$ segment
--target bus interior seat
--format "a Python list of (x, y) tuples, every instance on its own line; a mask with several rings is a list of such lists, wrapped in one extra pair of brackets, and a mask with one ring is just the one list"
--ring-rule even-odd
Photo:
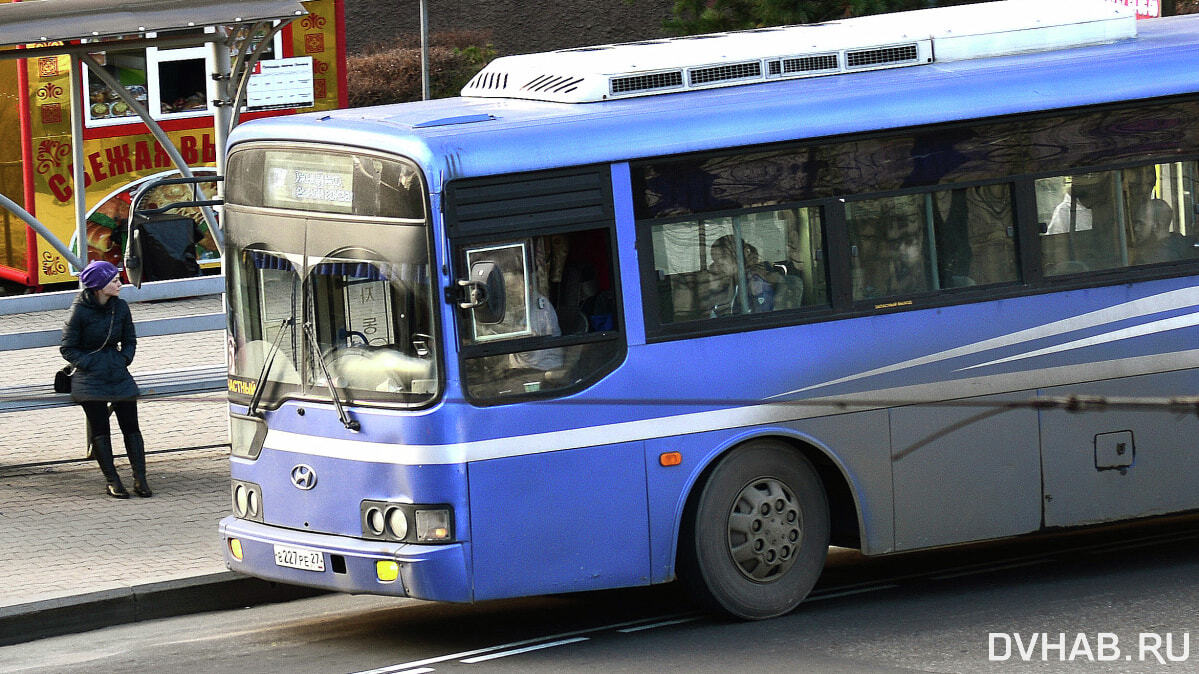
[(566, 265), (562, 273), (562, 278), (558, 290), (558, 300), (556, 304), (558, 322), (562, 335), (582, 334), (588, 332), (588, 322), (587, 317), (583, 312), (581, 306), (585, 296), (585, 274), (581, 265)]
[(786, 265), (776, 264), (775, 268), (780, 269), (780, 286), (776, 291), (774, 309), (790, 309), (797, 308), (803, 304), (804, 283), (802, 277), (795, 273), (789, 273)]
[(706, 278), (707, 272), (694, 272), (692, 273), (681, 273), (668, 276), (670, 302), (672, 322), (692, 320), (704, 317), (705, 308), (702, 303), (702, 298), (699, 289), (701, 285), (701, 279)]

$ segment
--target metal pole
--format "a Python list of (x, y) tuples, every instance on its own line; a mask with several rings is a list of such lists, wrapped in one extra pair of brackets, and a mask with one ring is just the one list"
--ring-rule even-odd
[[(226, 161), (225, 149), (232, 124), (232, 119), (235, 113), (233, 106), (237, 105), (236, 88), (231, 75), (230, 34), (226, 28), (218, 28), (219, 33), (225, 39), (212, 41), (209, 46), (212, 52), (215, 69), (213, 76), (217, 91), (217, 98), (215, 102), (214, 131), (216, 149), (215, 158), (216, 175), (224, 177)], [(223, 181), (216, 181), (216, 199), (221, 200), (224, 194)], [(201, 199), (197, 193), (199, 185), (193, 185), (193, 193), (196, 199)]]
[(427, 4), (426, 0), (420, 0), (419, 6), (420, 24), (421, 64), (422, 86), (422, 100), (429, 100), (431, 96), (430, 91), (429, 62), (428, 35), (428, 21)]
[[(75, 214), (77, 263), (81, 262), (86, 266), (88, 255), (84, 163), (83, 136), (83, 119), (84, 103), (83, 92), (85, 85), (80, 58), (73, 53), (70, 57), (70, 94), (72, 141), (71, 145), (73, 165), (72, 169), (73, 191), (72, 198)], [(82, 271), (82, 267), (77, 266), (77, 270)], [(98, 63), (94, 67), (100, 69)]]

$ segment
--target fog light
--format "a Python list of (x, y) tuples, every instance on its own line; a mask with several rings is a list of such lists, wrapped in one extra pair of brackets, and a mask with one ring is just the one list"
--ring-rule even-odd
[(239, 517), (245, 517), (248, 510), (248, 490), (244, 485), (238, 484), (234, 490), (234, 494), (235, 514)]
[(408, 532), (408, 524), (406, 515), (400, 508), (397, 507), (388, 509), (386, 516), (386, 522), (390, 535), (398, 539), (404, 539)]
[(252, 517), (258, 517), (260, 508), (259, 495), (256, 489), (248, 489), (247, 508), (247, 512)]
[(418, 541), (445, 541), (451, 539), (450, 531), (449, 510), (442, 509), (440, 510), (417, 510), (415, 514), (417, 537)]
[(233, 557), (239, 561), (243, 561), (243, 555), (242, 546), (240, 540), (235, 538), (230, 538), (228, 541), (230, 551)]
[(377, 579), (382, 582), (390, 582), (395, 581), (398, 577), (399, 566), (396, 561), (381, 560), (376, 562)]
[(373, 535), (379, 536), (383, 535), (385, 525), (383, 513), (379, 508), (374, 507), (367, 509), (366, 516), (366, 523), (369, 530)]

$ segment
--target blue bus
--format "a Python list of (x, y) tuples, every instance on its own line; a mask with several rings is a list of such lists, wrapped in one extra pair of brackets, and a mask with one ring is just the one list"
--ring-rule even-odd
[(1199, 418), (1163, 409), (1110, 407), (1083, 413), (1036, 404), (1066, 396), (1170, 398), (1199, 392), (1199, 16), (1136, 21), (1131, 10), (1103, 0), (1007, 1), (824, 23), (498, 58), (452, 99), (254, 120), (230, 137), (225, 210), (233, 512), (219, 524), (229, 569), (261, 578), (340, 591), (461, 602), (682, 581), (712, 608), (747, 620), (775, 616), (797, 607), (818, 579), (830, 544), (876, 555), (1199, 509)]

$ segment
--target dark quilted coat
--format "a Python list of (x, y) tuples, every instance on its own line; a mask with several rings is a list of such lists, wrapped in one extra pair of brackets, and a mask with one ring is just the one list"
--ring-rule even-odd
[(136, 398), (139, 389), (128, 369), (136, 351), (136, 337), (129, 305), (118, 297), (111, 298), (103, 305), (99, 304), (93, 291), (84, 289), (74, 301), (63, 329), (60, 351), (65, 360), (77, 368), (73, 377), (71, 396), (75, 401), (94, 400), (110, 401)]

